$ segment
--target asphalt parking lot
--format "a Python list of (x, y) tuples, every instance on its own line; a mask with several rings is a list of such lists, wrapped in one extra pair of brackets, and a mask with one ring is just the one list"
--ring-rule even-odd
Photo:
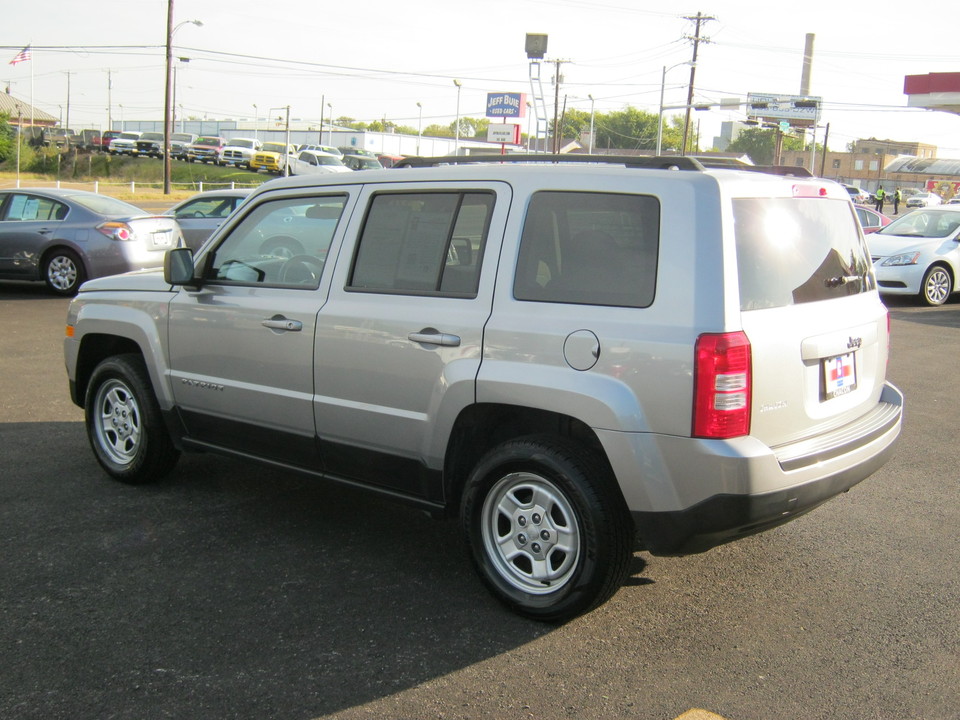
[(558, 628), (508, 614), (484, 591), (467, 563), (455, 526), (350, 490), (214, 456), (186, 456), (168, 481), (140, 489), (108, 481), (88, 449), (80, 410), (70, 403), (60, 347), (67, 301), (47, 296), (40, 284), (0, 283), (0, 446), (3, 460), (0, 490), (0, 718), (628, 718), (668, 720), (700, 707), (730, 720), (782, 718), (932, 720), (960, 717), (960, 480), (956, 437), (960, 420), (955, 363), (960, 354), (960, 300), (936, 309), (891, 301), (893, 348), (888, 374), (908, 398), (904, 433), (893, 461), (849, 493), (784, 527), (691, 557), (669, 559), (637, 553), (630, 582), (604, 607)]

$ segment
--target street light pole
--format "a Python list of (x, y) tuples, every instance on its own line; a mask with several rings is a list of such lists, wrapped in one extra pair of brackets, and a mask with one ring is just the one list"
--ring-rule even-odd
[(663, 118), (664, 104), (665, 82), (667, 72), (677, 67), (684, 65), (691, 65), (693, 68), (696, 64), (691, 61), (685, 61), (669, 67), (663, 66), (659, 109), (657, 132), (656, 155), (660, 157), (662, 148), (662, 136)]
[(593, 94), (588, 94), (588, 98), (589, 98), (591, 102), (590, 125), (590, 137), (588, 153), (591, 154), (593, 153), (594, 145), (594, 116), (595, 100), (592, 95)]
[(164, 131), (163, 176), (163, 191), (166, 196), (171, 193), (170, 178), (171, 174), (170, 141), (173, 130), (173, 77), (172, 42), (174, 33), (185, 24), (191, 24), (202, 26), (202, 22), (198, 20), (191, 20), (182, 22), (176, 26), (173, 25), (174, 9), (174, 0), (168, 0), (166, 34), (165, 67)]
[(416, 153), (419, 157), (420, 153), (420, 147), (422, 136), (422, 106), (420, 102), (417, 102), (416, 104), (418, 108), (418, 138), (416, 146)]
[(460, 122), (460, 94), (462, 85), (458, 79), (454, 79), (453, 81), (457, 89), (456, 117), (455, 128), (455, 155), (459, 155)]

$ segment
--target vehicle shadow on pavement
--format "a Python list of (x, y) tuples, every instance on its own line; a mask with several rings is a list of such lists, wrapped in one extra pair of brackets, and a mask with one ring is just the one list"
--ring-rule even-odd
[[(0, 524), (5, 551), (0, 567), (10, 593), (0, 607), (0, 644), (9, 651), (0, 685), (0, 717), (317, 717), (371, 702), (498, 655), (550, 633), (553, 627), (514, 616), (487, 593), (470, 566), (454, 520), (433, 520), (421, 512), (347, 488), (213, 455), (185, 455), (170, 478), (156, 485), (132, 487), (109, 480), (92, 459), (81, 423), (9, 423), (0, 425), (3, 446), (19, 448), (8, 466), (16, 470), (0, 486)], [(58, 453), (44, 452), (39, 438), (57, 436)], [(631, 571), (641, 573), (645, 563), (636, 557)]]
[(942, 306), (933, 307), (921, 306), (914, 298), (894, 298), (886, 297), (884, 302), (892, 319), (939, 327), (945, 327), (960, 328), (960, 299), (953, 298)]

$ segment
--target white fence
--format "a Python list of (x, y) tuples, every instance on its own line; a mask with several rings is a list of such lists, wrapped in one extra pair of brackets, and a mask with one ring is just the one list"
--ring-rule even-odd
[[(110, 195), (143, 192), (162, 191), (163, 183), (143, 182), (134, 181), (119, 183), (111, 183), (100, 181), (85, 182), (29, 180), (18, 179), (4, 181), (0, 179), (0, 188), (55, 188), (87, 190), (98, 194), (102, 193)], [(213, 182), (207, 182), (200, 181), (189, 183), (171, 183), (171, 190), (181, 190), (193, 192), (216, 189), (233, 189), (247, 187), (258, 187), (259, 183)]]

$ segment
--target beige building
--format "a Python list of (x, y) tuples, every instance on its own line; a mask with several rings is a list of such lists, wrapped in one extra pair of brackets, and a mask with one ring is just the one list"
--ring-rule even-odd
[[(946, 161), (937, 161), (937, 147), (925, 143), (870, 139), (856, 140), (848, 152), (828, 152), (818, 155), (814, 171), (816, 175), (855, 185), (873, 193), (880, 184), (888, 189), (892, 187), (932, 189), (936, 187), (946, 187), (942, 183), (960, 181), (960, 176), (945, 174), (959, 164)], [(781, 157), (781, 165), (802, 165), (809, 168), (810, 156), (808, 152), (784, 151)]]

